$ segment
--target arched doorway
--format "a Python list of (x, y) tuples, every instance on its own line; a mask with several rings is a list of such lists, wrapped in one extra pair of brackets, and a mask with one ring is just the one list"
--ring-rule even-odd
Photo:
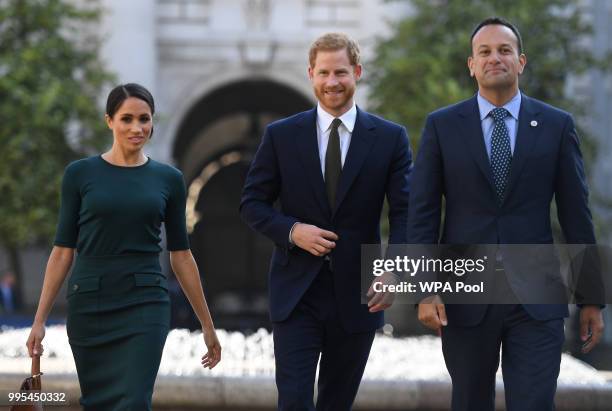
[(179, 128), (173, 149), (173, 155), (179, 168), (183, 171), (188, 188), (187, 218), (192, 250), (200, 269), (208, 301), (218, 327), (229, 329), (254, 329), (268, 324), (267, 274), (272, 247), (270, 240), (253, 232), (240, 219), (238, 210), (241, 191), (250, 162), (257, 148), (266, 125), (274, 120), (311, 108), (312, 102), (300, 93), (284, 85), (263, 79), (236, 82), (212, 91), (192, 107)]

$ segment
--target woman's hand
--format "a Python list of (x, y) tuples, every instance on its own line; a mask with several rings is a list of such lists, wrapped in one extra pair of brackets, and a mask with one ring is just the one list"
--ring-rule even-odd
[(30, 357), (37, 356), (42, 356), (44, 350), (42, 345), (42, 341), (45, 336), (45, 328), (44, 324), (38, 324), (34, 323), (32, 327), (28, 338), (26, 344), (28, 351)]
[(209, 309), (203, 291), (199, 271), (190, 249), (185, 250), (170, 251), (170, 260), (172, 268), (181, 287), (199, 320), (202, 327), (204, 341), (209, 351), (202, 357), (201, 362), (204, 367), (211, 369), (221, 360), (221, 346), (217, 337)]
[(30, 357), (43, 355), (43, 347), (41, 343), (45, 336), (45, 322), (60, 289), (71, 267), (76, 249), (66, 247), (54, 246), (48, 260), (42, 288), (37, 310), (33, 323), (30, 334), (26, 343), (28, 351)]
[(215, 367), (219, 363), (221, 359), (221, 351), (222, 349), (214, 328), (208, 329), (202, 329), (204, 341), (207, 347), (208, 351), (202, 358), (201, 361), (203, 367), (211, 369)]

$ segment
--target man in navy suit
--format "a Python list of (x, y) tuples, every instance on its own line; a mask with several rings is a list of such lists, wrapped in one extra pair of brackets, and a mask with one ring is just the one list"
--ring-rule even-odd
[[(526, 64), (519, 32), (511, 23), (499, 18), (488, 18), (475, 27), (471, 39), (472, 52), (468, 60), (469, 71), (479, 84), (477, 96), (431, 113), (427, 118), (413, 174), (408, 230), (409, 242), (424, 244), (548, 244), (553, 242), (550, 218), (550, 205), (554, 196), (561, 225), (567, 244), (594, 244), (595, 240), (579, 142), (571, 115), (519, 92), (518, 79)], [(441, 333), (444, 358), (453, 382), (452, 411), (494, 411), (495, 375), (501, 358), (507, 409), (511, 411), (552, 411), (564, 337), (563, 320), (568, 314), (567, 305), (548, 304), (445, 305), (439, 296), (428, 296), (418, 306), (419, 321)], [(599, 305), (584, 305), (580, 312), (581, 332), (585, 352), (591, 350), (601, 338), (603, 321)], [(507, 292), (522, 295), (508, 276)], [(495, 262), (503, 271), (508, 262), (498, 254)], [(440, 234), (442, 201), (445, 197), (445, 222)]]
[[(315, 41), (310, 48), (308, 73), (318, 102), (317, 107), (268, 125), (247, 176), (240, 205), (241, 216), (253, 229), (269, 237), (275, 244), (269, 274), (270, 311), (273, 328), (279, 410), (314, 410), (313, 393), (316, 369), (319, 362), (317, 410), (350, 410), (358, 389), (376, 329), (383, 325), (383, 310), (390, 305), (386, 295), (368, 292), (368, 304), (362, 304), (360, 272), (360, 244), (380, 244), (380, 217), (385, 195), (389, 205), (389, 243), (406, 243), (406, 233), (411, 153), (405, 128), (356, 108), (353, 98), (362, 70), (359, 60), (359, 48), (355, 41), (340, 33), (328, 33)], [(273, 206), (278, 199), (279, 209)]]

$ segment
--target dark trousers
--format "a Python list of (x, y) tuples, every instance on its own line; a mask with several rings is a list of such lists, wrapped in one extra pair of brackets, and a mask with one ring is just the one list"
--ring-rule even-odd
[[(374, 337), (375, 331), (363, 333), (348, 333), (342, 327), (338, 313), (334, 291), (333, 275), (326, 263), (290, 316), (285, 321), (273, 323), (274, 348), (276, 367), (276, 381), (278, 392), (278, 409), (283, 411), (312, 410), (320, 410), (338, 411), (351, 410), (365, 367)], [(317, 363), (319, 363), (318, 394), (315, 408), (313, 400)]]
[(554, 411), (554, 399), (560, 367), (561, 353), (564, 337), (564, 324), (562, 318), (545, 321), (535, 320), (527, 313), (522, 305), (490, 305), (484, 318), (478, 325), (469, 327), (448, 325), (442, 329), (442, 346), (446, 365), (452, 379), (452, 411), (495, 411), (495, 377), (500, 361), (500, 345), (502, 371), (505, 390), (506, 410), (511, 411)]

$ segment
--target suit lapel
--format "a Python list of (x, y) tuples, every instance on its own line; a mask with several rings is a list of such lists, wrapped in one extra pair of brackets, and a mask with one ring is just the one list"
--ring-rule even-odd
[(312, 186), (315, 195), (323, 211), (329, 216), (331, 212), (327, 199), (327, 195), (325, 189), (325, 185), (322, 174), (319, 153), (316, 125), (316, 108), (303, 113), (305, 114), (297, 121), (298, 131), (296, 138), (299, 156), (303, 164), (305, 173)]
[(376, 138), (375, 129), (375, 125), (370, 119), (368, 114), (358, 108), (356, 120), (352, 135), (350, 144), (342, 171), (337, 193), (336, 204), (332, 215), (332, 219), (347, 194), (352, 184), (359, 172), (366, 158), (370, 151), (370, 148)]
[(485, 145), (476, 95), (472, 98), (464, 103), (459, 112), (460, 116), (464, 117), (464, 121), (459, 121), (464, 129), (463, 133), (466, 138), (467, 144), (472, 156), (485, 177), (494, 193), (495, 193), (495, 187), (491, 168)]
[(519, 176), (533, 146), (542, 127), (538, 127), (539, 123), (536, 121), (539, 111), (532, 103), (529, 97), (521, 95), (521, 106), (519, 112), (519, 118), (514, 153), (513, 153), (508, 186), (505, 198), (508, 199), (512, 191), (517, 182)]

